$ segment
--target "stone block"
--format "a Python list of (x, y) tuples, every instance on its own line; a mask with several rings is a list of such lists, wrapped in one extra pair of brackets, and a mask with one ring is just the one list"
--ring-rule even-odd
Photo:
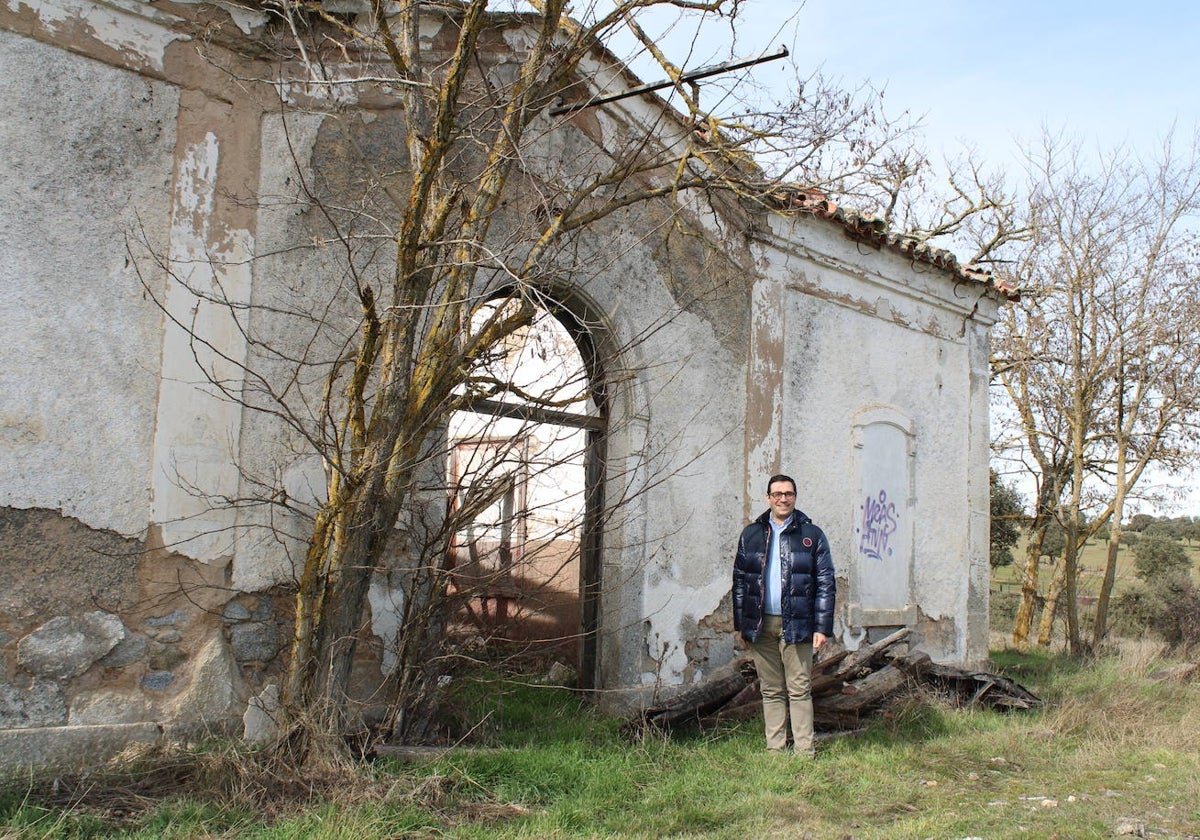
[(147, 626), (153, 627), (172, 626), (176, 626), (187, 622), (187, 615), (181, 610), (177, 609), (165, 615), (148, 618), (145, 622)]
[(277, 655), (280, 646), (278, 630), (274, 624), (258, 622), (251, 622), (233, 626), (230, 633), (231, 647), (237, 662), (262, 661), (271, 661)]
[(82, 693), (74, 698), (69, 711), (69, 723), (74, 726), (123, 724), (143, 722), (152, 717), (152, 708), (141, 692), (110, 689), (102, 689), (97, 691)]
[(187, 673), (179, 675), (185, 680), (185, 687), (172, 702), (168, 717), (172, 720), (180, 722), (215, 723), (225, 722), (231, 717), (237, 700), (234, 687), (238, 680), (235, 663), (228, 646), (221, 637), (213, 637), (192, 657)]
[(18, 643), (18, 663), (27, 671), (50, 680), (66, 680), (81, 674), (116, 647), (128, 635), (125, 626), (117, 616), (101, 611), (95, 611), (79, 617), (69, 616), (58, 616), (43, 624)]
[(280, 695), (278, 686), (273, 683), (266, 686), (260, 694), (251, 698), (243, 717), (243, 737), (246, 742), (252, 744), (262, 744), (272, 740), (278, 735), (279, 727)]
[(238, 623), (246, 621), (251, 618), (251, 612), (240, 602), (235, 600), (229, 602), (225, 607), (222, 614), (223, 621), (230, 624)]
[(253, 614), (253, 620), (260, 622), (270, 622), (274, 615), (274, 604), (272, 598), (263, 596), (259, 598)]
[(162, 643), (155, 640), (149, 642), (147, 659), (149, 667), (156, 671), (170, 671), (187, 659), (187, 654), (176, 645)]
[(27, 775), (32, 771), (49, 772), (93, 769), (108, 762), (132, 745), (157, 743), (163, 736), (161, 728), (155, 722), (101, 726), (64, 726), (45, 728), (0, 730), (0, 779)]
[(67, 722), (67, 709), (63, 689), (59, 684), (50, 682), (35, 682), (27, 688), (0, 681), (0, 729), (16, 729), (62, 725)]
[(98, 660), (98, 664), (111, 668), (123, 668), (140, 661), (146, 657), (148, 643), (145, 635), (130, 633), (105, 656)]
[(156, 671), (145, 675), (141, 680), (141, 684), (143, 688), (149, 691), (158, 692), (164, 691), (174, 680), (174, 674), (168, 671)]

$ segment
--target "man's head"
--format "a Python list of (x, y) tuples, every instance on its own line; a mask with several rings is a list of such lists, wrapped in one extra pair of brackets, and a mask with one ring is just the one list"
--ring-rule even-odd
[(771, 477), (768, 482), (767, 500), (776, 521), (781, 522), (787, 519), (794, 510), (796, 502), (796, 483), (790, 476), (778, 474)]

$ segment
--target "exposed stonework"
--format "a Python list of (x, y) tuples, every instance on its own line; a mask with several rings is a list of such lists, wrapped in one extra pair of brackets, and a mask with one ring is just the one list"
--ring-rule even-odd
[(142, 722), (152, 715), (153, 708), (145, 693), (129, 690), (101, 689), (77, 695), (70, 710), (69, 724), (73, 726), (123, 724)]
[(166, 709), (168, 719), (206, 724), (214, 724), (224, 729), (235, 714), (240, 714), (245, 702), (238, 703), (239, 697), (235, 661), (224, 638), (215, 637), (209, 639), (191, 659), (188, 673), (181, 675), (182, 691), (171, 699)]
[(161, 743), (164, 739), (163, 729), (153, 721), (140, 723), (97, 726), (66, 726), (0, 730), (0, 778), (58, 770), (77, 770), (98, 767), (134, 745)]
[(280, 650), (280, 637), (274, 624), (265, 622), (249, 622), (231, 627), (231, 642), (233, 654), (238, 661), (272, 661)]
[(249, 744), (259, 744), (268, 742), (275, 738), (279, 730), (280, 694), (278, 686), (272, 683), (264, 688), (259, 694), (250, 698), (243, 716), (243, 737)]
[(124, 638), (97, 663), (106, 668), (125, 668), (146, 658), (150, 643), (145, 635), (127, 632)]
[(22, 686), (0, 681), (0, 730), (63, 725), (67, 722), (67, 708), (62, 687), (55, 682), (33, 681)]
[(17, 659), (19, 666), (30, 673), (49, 680), (66, 680), (80, 675), (112, 650), (126, 635), (126, 628), (117, 616), (95, 610), (79, 617), (57, 616), (41, 626), (19, 641)]
[[(102, 727), (174, 719), (225, 721), (236, 713), (241, 682), (213, 611), (228, 597), (223, 570), (145, 547), (144, 542), (92, 529), (52, 511), (0, 509), (0, 569), (5, 607), (1, 613), (0, 652), (7, 678), (0, 680), (0, 729), (34, 730), (40, 727)], [(273, 616), (270, 598), (262, 598), (256, 613), (245, 612), (262, 629)], [(254, 655), (266, 652), (261, 641)], [(114, 610), (96, 610), (97, 603)], [(54, 608), (68, 612), (53, 616)]]

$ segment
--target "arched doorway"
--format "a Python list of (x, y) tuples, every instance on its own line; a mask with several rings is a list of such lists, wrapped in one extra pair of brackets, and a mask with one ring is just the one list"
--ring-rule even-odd
[[(559, 300), (543, 296), (530, 323), (505, 338), (471, 376), (481, 395), (450, 419), (447, 473), (452, 494), (449, 503), (454, 530), (449, 563), (461, 605), (457, 615), (461, 625), (483, 638), (569, 662), (577, 670), (579, 687), (594, 687), (598, 660), (601, 532), (607, 407), (592, 323)], [(487, 319), (500, 307), (514, 305), (509, 296), (501, 294), (477, 309), (475, 319)]]

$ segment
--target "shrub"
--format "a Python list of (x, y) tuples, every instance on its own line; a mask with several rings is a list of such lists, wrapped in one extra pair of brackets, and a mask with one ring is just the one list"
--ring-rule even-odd
[(1189, 578), (1169, 583), (1163, 602), (1163, 611), (1159, 619), (1159, 631), (1170, 646), (1185, 651), (1200, 647), (1200, 589)]
[(1024, 517), (1021, 495), (1015, 488), (1004, 483), (993, 469), (990, 473), (990, 566), (995, 569), (1012, 564), (1014, 560), (1011, 549), (1019, 539), (1021, 531), (1021, 523)]
[(1137, 576), (1146, 583), (1165, 582), (1188, 578), (1191, 568), (1191, 559), (1183, 545), (1173, 540), (1160, 537), (1143, 536), (1133, 548)]
[(1113, 602), (1113, 627), (1123, 635), (1138, 636), (1148, 630), (1161, 637), (1172, 649), (1186, 651), (1200, 647), (1200, 588), (1186, 578), (1172, 578), (1145, 585), (1133, 586)]
[(1020, 593), (1016, 591), (1004, 591), (992, 595), (990, 599), (990, 627), (995, 630), (1008, 630), (1012, 628), (1021, 599)]

